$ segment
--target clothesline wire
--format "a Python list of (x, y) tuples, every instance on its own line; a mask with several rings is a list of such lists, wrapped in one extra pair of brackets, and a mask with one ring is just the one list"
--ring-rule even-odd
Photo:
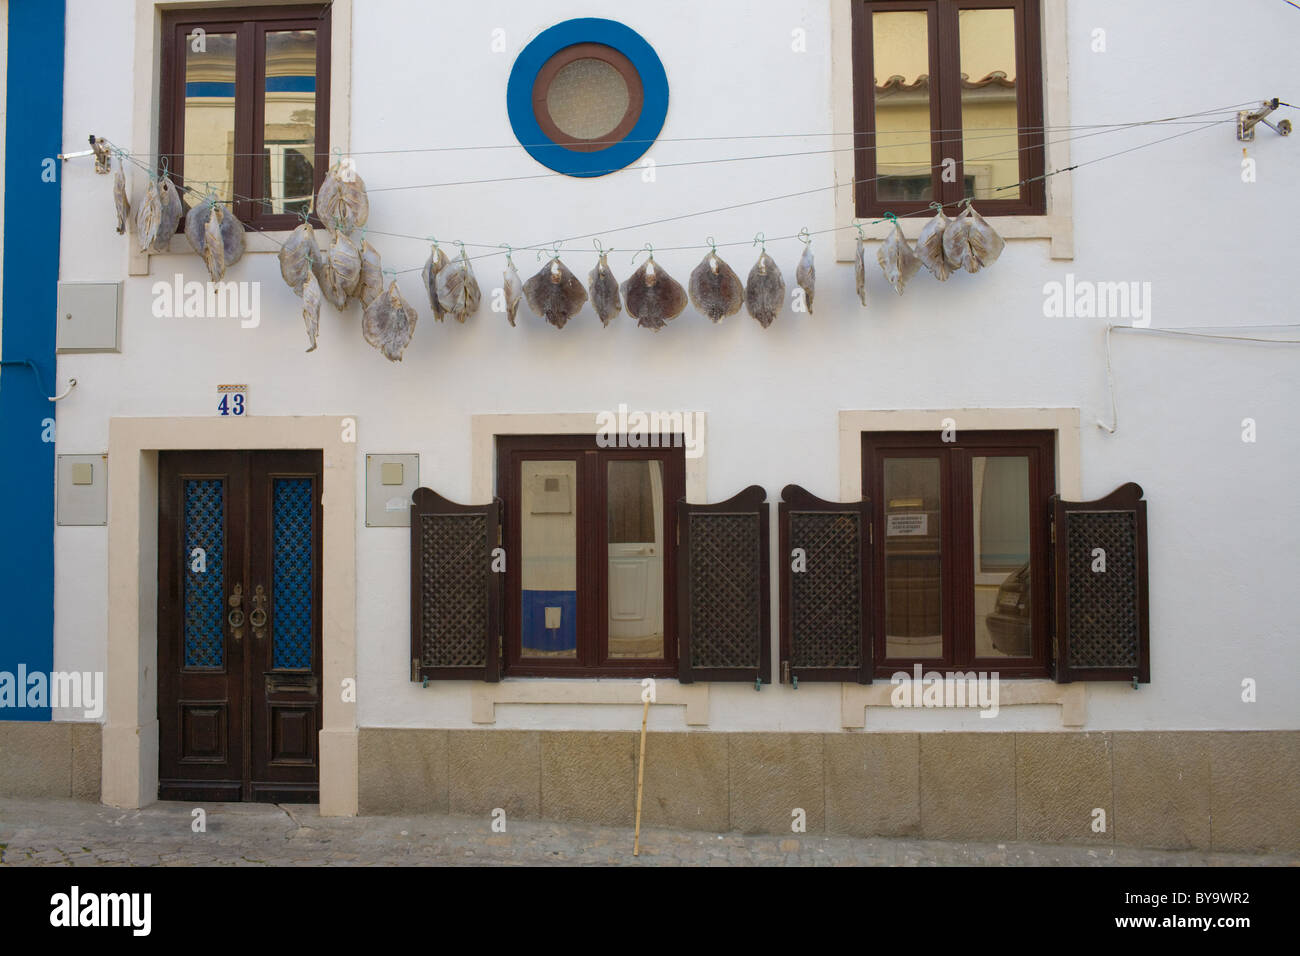
[[(1190, 121), (1205, 115), (1235, 111), (1245, 107), (1258, 105), (1261, 100), (1251, 100), (1220, 107), (1149, 120), (1111, 123), (1052, 126), (1046, 125), (994, 127), (979, 127), (984, 131), (1014, 132), (1063, 131), (1117, 127), (1129, 127)], [(584, 145), (597, 146), (624, 144), (648, 145), (662, 143), (714, 142), (772, 139), (853, 137), (860, 134), (854, 131), (826, 132), (778, 133), (682, 137), (660, 137), (636, 140), (630, 139), (584, 141)], [(427, 147), (405, 147), (370, 150), (348, 150), (348, 156), (366, 156), (395, 154), (526, 149), (541, 148), (557, 145), (550, 141), (530, 144), (513, 143)], [(205, 156), (261, 157), (266, 153), (193, 152), (171, 153), (153, 153), (139, 152), (135, 155), (154, 159)], [(889, 133), (963, 133), (965, 128), (933, 127), (890, 130)], [(329, 151), (312, 153), (317, 157), (329, 157)]]
[[(834, 184), (757, 200), (753, 200), (634, 224), (535, 244), (511, 247), (510, 251), (518, 252), (544, 250), (558, 254), (587, 251), (562, 247), (567, 243), (699, 217), (840, 188), (842, 184)], [(1031, 179), (1045, 178), (1194, 133), (1229, 121), (1213, 120), (1188, 130), (1056, 170)], [(695, 249), (718, 248), (752, 244), (752, 239), (721, 243), (660, 247), (660, 251), (682, 251)], [(468, 257), (471, 262), (508, 254), (502, 243), (491, 244), (463, 242), (464, 246), (497, 250)], [(366, 234), (428, 242), (429, 237), (386, 232), (366, 227)], [(119, 153), (119, 158), (124, 158), (150, 175), (155, 176), (153, 169), (130, 154), (110, 143)], [(820, 235), (856, 228), (855, 224), (810, 231), (806, 235)], [(1083, 135), (1022, 148), (1013, 152), (1084, 138), (1099, 134), (1089, 133)], [(397, 276), (423, 270), (423, 265), (399, 270), (386, 270)], [(766, 238), (767, 243), (799, 238), (800, 233), (790, 235)], [(902, 219), (931, 213), (928, 208), (897, 216)], [(874, 181), (884, 177), (878, 176), (868, 180), (851, 180), (844, 185), (850, 187), (861, 183)], [(189, 186), (181, 185), (183, 192), (202, 197), (201, 192)], [(275, 245), (282, 248), (285, 244), (268, 235), (262, 234)], [(943, 207), (965, 203), (965, 199), (939, 204)], [(997, 158), (1004, 153), (977, 158), (982, 159)], [(941, 164), (934, 164), (930, 169), (940, 168)], [(247, 201), (249, 197), (236, 196)]]

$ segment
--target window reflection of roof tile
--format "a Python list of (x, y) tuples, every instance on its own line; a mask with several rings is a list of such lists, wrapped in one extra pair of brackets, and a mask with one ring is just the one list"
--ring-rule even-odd
[[(961, 88), (967, 90), (983, 89), (992, 86), (1010, 89), (1015, 89), (1015, 81), (1003, 71), (993, 71), (980, 80), (971, 81), (966, 73), (961, 75)], [(914, 82), (908, 83), (903, 75), (892, 75), (882, 84), (877, 83), (876, 88), (877, 92), (912, 92), (928, 88), (929, 80), (928, 74), (920, 74)]]

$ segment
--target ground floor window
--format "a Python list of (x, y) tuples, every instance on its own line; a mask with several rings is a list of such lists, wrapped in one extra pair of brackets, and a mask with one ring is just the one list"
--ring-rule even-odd
[(594, 436), (515, 436), (498, 438), (498, 495), (502, 499), (505, 551), (514, 558), (506, 569), (503, 649), (506, 672), (513, 675), (584, 676), (601, 673), (619, 676), (675, 676), (677, 671), (675, 503), (684, 497), (685, 466), (682, 446), (664, 435), (656, 448), (599, 447)]
[(872, 599), (875, 671), (883, 677), (918, 663), (926, 667), (997, 670), (1008, 676), (1048, 676), (1048, 633), (1049, 501), (1055, 490), (1053, 433), (1049, 431), (955, 431), (864, 433), (862, 446), (863, 494), (874, 503)]

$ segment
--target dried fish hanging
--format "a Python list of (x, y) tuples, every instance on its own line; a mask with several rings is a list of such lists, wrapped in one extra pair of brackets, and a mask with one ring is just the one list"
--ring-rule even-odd
[(599, 240), (593, 240), (599, 256), (597, 264), (588, 275), (588, 288), (593, 308), (605, 328), (623, 310), (618, 283), (607, 263), (608, 250), (603, 249)]
[(690, 299), (695, 309), (715, 323), (738, 312), (745, 302), (745, 288), (738, 275), (717, 255), (716, 244), (711, 236), (707, 240), (710, 250), (691, 273), (688, 286)]
[(164, 161), (164, 171), (157, 185), (157, 191), (160, 207), (159, 222), (155, 236), (150, 248), (153, 252), (163, 253), (169, 250), (171, 237), (176, 234), (180, 219), (184, 213), (184, 207), (177, 188), (170, 178), (166, 170), (166, 161)]
[(768, 328), (780, 313), (784, 304), (785, 284), (780, 271), (775, 262), (766, 254), (764, 236), (760, 232), (755, 239), (755, 245), (762, 245), (760, 256), (750, 272), (746, 284), (746, 305), (750, 315), (758, 321), (763, 328)]
[(322, 289), (311, 268), (311, 261), (309, 257), (309, 267), (302, 288), (302, 313), (310, 345), (306, 351), (311, 352), (317, 349), (317, 338), (319, 327), (319, 317), (322, 295)]
[(515, 326), (518, 307), (523, 297), (523, 285), (513, 261), (511, 248), (506, 245), (506, 263), (503, 273), (503, 283), (502, 290), (506, 314), (511, 327)]
[(124, 169), (124, 157), (120, 150), (117, 150), (117, 164), (114, 176), (114, 200), (117, 221), (116, 230), (118, 234), (125, 234), (131, 211)]
[(214, 193), (210, 194), (186, 214), (185, 235), (195, 253), (203, 259), (208, 268), (211, 281), (220, 282), (226, 271), (241, 258), (245, 250), (246, 239), (243, 225)]
[(806, 227), (800, 230), (799, 237), (804, 244), (804, 250), (797, 266), (795, 276), (796, 282), (803, 292), (804, 304), (810, 316), (813, 312), (813, 304), (815, 288), (815, 270), (814, 259), (811, 247), (811, 238)]
[(398, 288), (395, 273), (387, 290), (376, 296), (364, 310), (362, 325), (363, 336), (366, 342), (383, 353), (390, 361), (401, 362), (404, 351), (411, 341), (418, 318), (417, 311), (403, 299)]
[(441, 323), (444, 313), (438, 301), (437, 284), (438, 276), (442, 269), (447, 266), (448, 260), (445, 254), (439, 249), (436, 239), (430, 237), (431, 245), (430, 255), (423, 268), (421, 275), (435, 320)]
[(854, 223), (857, 234), (854, 260), (856, 287), (861, 304), (865, 307), (868, 305), (866, 287), (866, 240), (861, 223)]
[(942, 204), (935, 202), (929, 206), (936, 210), (936, 216), (923, 227), (916, 245), (916, 253), (922, 264), (938, 281), (946, 281), (952, 273), (952, 266), (948, 263), (944, 251), (944, 235), (951, 221), (944, 214)]
[(620, 288), (629, 315), (637, 319), (638, 326), (658, 331), (683, 311), (688, 301), (686, 290), (664, 270), (658, 268), (653, 255), (653, 247), (647, 244), (644, 251), (649, 251), (649, 258)]
[(961, 268), (972, 274), (992, 264), (1000, 256), (1005, 244), (1001, 236), (974, 210), (970, 199), (964, 199), (965, 210), (948, 225), (944, 232), (944, 251), (946, 259), (952, 269)]
[(579, 312), (588, 299), (588, 294), (581, 281), (559, 260), (558, 249), (550, 262), (524, 284), (524, 292), (531, 309), (557, 329), (563, 328), (567, 321)]
[(333, 233), (332, 241), (328, 247), (320, 250), (321, 255), (315, 259), (315, 273), (324, 296), (339, 310), (345, 309), (349, 298), (356, 295), (361, 277), (362, 266), (359, 251), (344, 231), (338, 230)]
[(462, 242), (455, 242), (460, 250), (459, 256), (437, 274), (436, 288), (438, 303), (445, 314), (449, 314), (462, 324), (479, 309), (481, 298), (480, 290)]
[(278, 258), (282, 276), (289, 287), (297, 294), (301, 295), (306, 280), (313, 271), (313, 262), (321, 257), (314, 231), (305, 214), (300, 214), (303, 221), (294, 229), (281, 247)]
[(361, 303), (363, 310), (369, 307), (384, 291), (382, 263), (379, 252), (365, 240), (365, 229), (363, 226), (361, 234), (362, 241), (359, 253), (361, 262), (361, 274), (356, 295)]
[(893, 230), (877, 250), (877, 259), (886, 277), (897, 293), (901, 295), (907, 283), (921, 267), (921, 262), (913, 251), (905, 238), (894, 214), (887, 212), (885, 216), (893, 225)]
[(319, 220), (332, 230), (350, 234), (358, 227), (364, 226), (368, 218), (368, 200), (363, 180), (356, 172), (351, 160), (343, 161), (340, 149), (335, 148), (335, 164), (330, 167), (315, 198), (314, 210)]

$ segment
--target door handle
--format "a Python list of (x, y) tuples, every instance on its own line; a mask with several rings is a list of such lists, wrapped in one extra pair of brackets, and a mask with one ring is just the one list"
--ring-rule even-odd
[(231, 629), (232, 636), (237, 643), (242, 640), (245, 616), (242, 607), (242, 584), (236, 583), (234, 590), (228, 600), (231, 609), (228, 615), (228, 623)]
[(254, 637), (259, 641), (264, 639), (267, 620), (266, 608), (267, 598), (263, 585), (258, 584), (253, 597), (253, 609), (249, 616), (249, 621), (253, 628)]

